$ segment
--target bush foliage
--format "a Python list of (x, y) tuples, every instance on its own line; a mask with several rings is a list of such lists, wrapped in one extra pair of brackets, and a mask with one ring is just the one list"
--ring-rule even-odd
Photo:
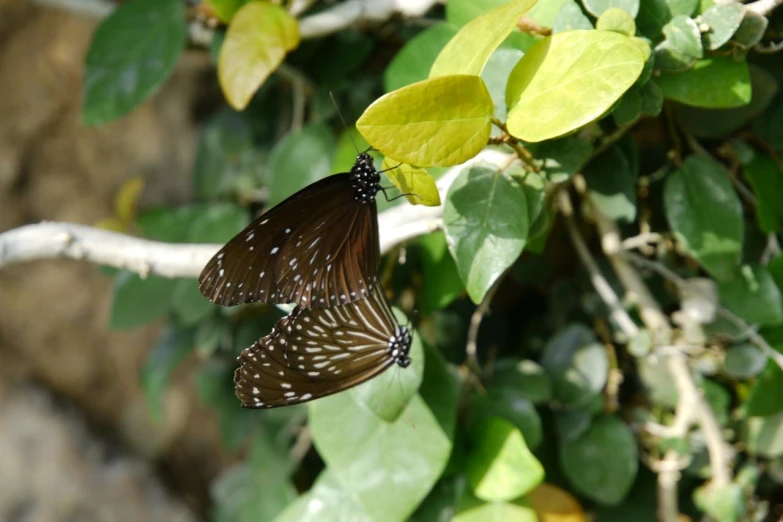
[[(395, 247), (381, 268), (389, 293), (416, 325), (412, 368), (396, 368), (358, 388), (302, 406), (260, 412), (241, 410), (231, 388), (236, 354), (268, 332), (284, 311), (263, 305), (221, 310), (202, 298), (195, 282), (116, 273), (110, 327), (129, 329), (165, 316), (168, 322), (141, 376), (153, 414), (160, 414), (160, 398), (172, 369), (194, 351), (201, 361), (193, 382), (204, 401), (218, 410), (225, 443), (248, 457), (215, 480), (214, 520), (322, 521), (544, 520), (545, 513), (562, 513), (563, 520), (644, 521), (681, 513), (723, 521), (762, 520), (783, 478), (783, 355), (783, 263), (778, 242), (783, 216), (783, 101), (778, 90), (783, 73), (772, 39), (783, 27), (762, 5), (692, 0), (451, 0), (416, 19), (394, 17), (375, 25), (352, 24), (316, 39), (300, 32), (302, 18), (342, 7), (319, 1), (298, 18), (289, 13), (295, 2), (205, 0), (186, 7), (181, 0), (131, 0), (120, 5), (97, 29), (85, 64), (83, 121), (94, 126), (122, 117), (154, 93), (170, 74), (189, 40), (212, 58), (227, 105), (204, 122), (193, 174), (194, 203), (180, 207), (132, 210), (140, 189), (132, 184), (119, 193), (114, 226), (166, 242), (225, 242), (247, 224), (258, 205), (271, 206), (317, 178), (349, 169), (358, 147), (372, 146), (385, 167), (392, 184), (422, 197), (378, 205), (442, 205), (442, 229)], [(329, 94), (356, 129), (344, 130)], [(434, 181), (453, 177), (449, 190), (437, 194)], [(207, 32), (209, 44), (192, 36)]]

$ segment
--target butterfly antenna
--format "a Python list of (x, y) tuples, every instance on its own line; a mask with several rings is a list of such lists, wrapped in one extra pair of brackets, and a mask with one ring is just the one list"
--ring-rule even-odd
[[(351, 133), (346, 121), (339, 108), (333, 93), (331, 90), (329, 94), (338, 115), (343, 124), (350, 139), (358, 155), (360, 152), (357, 145)], [(369, 151), (372, 147), (366, 149)]]
[(424, 200), (420, 195), (413, 193), (403, 193), (394, 197), (390, 198), (385, 190), (393, 188), (394, 187), (380, 187), (381, 192), (382, 191), (387, 202), (390, 202), (403, 197), (408, 196), (414, 196), (420, 200)]

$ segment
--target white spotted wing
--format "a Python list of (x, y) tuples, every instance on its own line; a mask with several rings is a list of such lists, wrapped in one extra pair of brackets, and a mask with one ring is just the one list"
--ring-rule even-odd
[(288, 316), (278, 321), (272, 332), (244, 351), (237, 359), (241, 366), (235, 371), (236, 394), (245, 408), (272, 408), (305, 402), (336, 393), (357, 385), (381, 373), (395, 363), (404, 367), (408, 365), (411, 337), (408, 328), (399, 326), (384, 296), (381, 286), (377, 285), (369, 298), (330, 308), (307, 309), (298, 307)]

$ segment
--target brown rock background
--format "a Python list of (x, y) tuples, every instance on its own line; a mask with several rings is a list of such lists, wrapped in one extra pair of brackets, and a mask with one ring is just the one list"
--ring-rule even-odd
[[(159, 480), (152, 471), (166, 469), (166, 489), (183, 498), (193, 512), (203, 514), (208, 502), (208, 484), (230, 459), (221, 448), (214, 414), (199, 403), (185, 367), (177, 370), (165, 400), (164, 420), (157, 425), (150, 422), (138, 382), (139, 371), (159, 331), (157, 326), (115, 333), (107, 328), (112, 280), (99, 274), (96, 266), (60, 260), (18, 265), (0, 271), (0, 456), (14, 454), (7, 446), (19, 443), (18, 456), (48, 452), (70, 455), (49, 470), (0, 464), (0, 485), (11, 479), (27, 485), (32, 496), (26, 502), (59, 502), (95, 516), (78, 520), (103, 520), (103, 503), (113, 503), (113, 497), (92, 492), (99, 469), (83, 474), (79, 470), (109, 463), (79, 445), (77, 439), (95, 437), (95, 445), (115, 446), (145, 470), (126, 482), (128, 488)], [(0, 231), (45, 219), (91, 224), (112, 215), (113, 195), (130, 177), (141, 176), (146, 183), (140, 206), (178, 203), (189, 199), (190, 174), (198, 131), (193, 116), (205, 78), (215, 81), (206, 52), (186, 52), (172, 78), (152, 99), (121, 120), (98, 128), (86, 128), (79, 123), (83, 61), (96, 21), (21, 0), (0, 0)], [(63, 495), (47, 495), (48, 475), (58, 469), (68, 481), (70, 465), (76, 478), (69, 487), (83, 489), (92, 506), (64, 500)], [(25, 418), (25, 412), (42, 422), (39, 430), (54, 432), (49, 450), (44, 436), (28, 446), (8, 425)], [(41, 405), (37, 394), (26, 391), (31, 383), (58, 400)], [(57, 414), (48, 422), (45, 418), (61, 409), (60, 402), (72, 410), (56, 431)], [(82, 418), (89, 427), (75, 438), (71, 424)], [(149, 516), (127, 520), (189, 520), (154, 516), (151, 510)], [(0, 495), (0, 519), (11, 508)], [(138, 487), (138, 499), (147, 498)], [(151, 467), (138, 457), (150, 459)]]

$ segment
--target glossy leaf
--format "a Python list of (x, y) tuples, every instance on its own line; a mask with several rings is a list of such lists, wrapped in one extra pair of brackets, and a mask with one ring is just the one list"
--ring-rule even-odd
[(384, 87), (387, 93), (428, 78), (430, 70), (437, 57), (446, 45), (457, 33), (458, 27), (449, 23), (437, 23), (423, 31), (408, 41), (396, 55), (384, 72)]
[(492, 285), (521, 253), (526, 241), (529, 228), (526, 197), (522, 188), (505, 173), (498, 172), (495, 166), (477, 165), (463, 170), (451, 186), (444, 209), (444, 223), (448, 245), (469, 295), (474, 302), (479, 303)]
[(714, 50), (719, 48), (730, 40), (739, 27), (743, 19), (745, 10), (743, 6), (739, 4), (722, 4), (712, 6), (701, 15), (701, 21), (709, 26), (709, 31), (703, 35), (707, 49)]
[(629, 427), (616, 416), (604, 416), (595, 420), (589, 429), (579, 439), (560, 446), (560, 461), (564, 472), (577, 491), (601, 504), (616, 505), (624, 499), (634, 482), (638, 468), (638, 452), (635, 438)]
[(90, 125), (99, 125), (123, 116), (152, 95), (171, 74), (186, 44), (186, 28), (183, 5), (179, 0), (135, 0), (121, 4), (103, 21), (95, 32), (86, 58), (84, 82), (84, 99), (81, 118), (83, 123)]
[(612, 147), (589, 163), (584, 172), (591, 198), (601, 212), (615, 220), (627, 222), (634, 222), (636, 215), (636, 185), (638, 177), (638, 172), (634, 171), (630, 162), (620, 147)]
[(779, 289), (766, 267), (759, 265), (742, 265), (732, 278), (724, 281), (718, 281), (721, 303), (740, 317), (753, 324), (770, 325), (777, 325), (783, 323), (783, 297)]
[(438, 56), (430, 71), (430, 78), (460, 74), (480, 75), (482, 70), (492, 54), (515, 27), (520, 17), (532, 8), (536, 0), (513, 0), (479, 16), (464, 26), (450, 41)]
[(528, 448), (522, 435), (511, 423), (502, 419), (490, 417), (476, 426), (471, 434), (472, 450), (468, 457), (466, 472), (472, 489), (477, 498), (487, 501), (510, 501), (528, 492), (543, 481), (544, 469)]
[(302, 188), (331, 174), (332, 155), (334, 148), (333, 138), (327, 127), (317, 124), (311, 124), (305, 126), (297, 132), (288, 134), (276, 144), (270, 155), (269, 162), (269, 168), (270, 176), (267, 182), (269, 191), (268, 204), (272, 206), (281, 202)]
[(706, 156), (691, 155), (685, 159), (680, 169), (670, 174), (667, 178), (664, 193), (664, 203), (666, 216), (673, 231), (687, 252), (699, 261), (708, 272), (718, 279), (724, 280), (731, 277), (740, 259), (744, 236), (741, 204), (721, 165)]
[(744, 172), (753, 189), (756, 199), (756, 216), (760, 229), (768, 234), (778, 232), (783, 224), (783, 172), (774, 159), (757, 150), (752, 160), (744, 166)]
[(596, 17), (600, 17), (608, 10), (614, 8), (621, 9), (630, 15), (631, 19), (635, 18), (639, 10), (640, 2), (639, 0), (584, 0), (583, 2), (587, 10)]
[[(613, 31), (631, 37), (635, 35), (636, 29), (634, 18), (627, 10), (619, 7), (610, 7), (601, 14), (596, 24), (596, 30)], [(638, 1), (636, 6), (638, 11)]]
[(551, 379), (553, 390), (553, 396), (557, 401), (567, 404), (583, 404), (602, 392), (608, 376), (609, 365), (607, 355), (603, 346), (597, 342), (591, 330), (582, 325), (571, 325), (552, 338), (545, 347), (541, 357), (541, 364)]
[(728, 57), (714, 56), (697, 62), (688, 70), (680, 73), (664, 74), (656, 78), (656, 82), (663, 92), (665, 97), (691, 106), (710, 108), (725, 108), (742, 106), (750, 102), (752, 92), (747, 62), (737, 62)]
[(494, 106), (490, 94), (480, 77), (468, 75), (456, 75), (435, 78), (416, 83), (385, 95), (374, 102), (357, 121), (357, 128), (369, 143), (384, 154), (403, 162), (423, 167), (457, 165), (473, 157), (485, 146), (489, 137)]
[(572, 31), (556, 34), (540, 41), (529, 50), (512, 72), (507, 84), (506, 99), (510, 108), (507, 124), (510, 134), (526, 141), (538, 142), (566, 134), (602, 116), (639, 77), (645, 60), (637, 45), (624, 35), (606, 31)]
[(113, 330), (118, 330), (135, 328), (156, 320), (166, 314), (170, 307), (177, 280), (160, 277), (151, 275), (144, 279), (134, 273), (127, 271), (122, 271), (115, 277), (112, 302), (109, 321), (109, 327)]
[(688, 16), (681, 15), (674, 18), (662, 28), (666, 39), (655, 47), (655, 67), (668, 71), (680, 71), (686, 69), (703, 56), (703, 50), (700, 31), (698, 26), (694, 20)]
[(287, 52), (297, 47), (299, 43), (299, 34), (298, 25), (294, 18), (283, 8), (267, 2), (250, 2), (241, 7), (233, 17), (220, 52), (218, 63), (218, 76), (222, 90), (229, 104), (238, 111), (245, 108), (256, 91), (268, 77), (284, 60)]
[(413, 194), (406, 196), (408, 202), (415, 205), (436, 206), (441, 206), (440, 196), (434, 179), (429, 175), (425, 169), (415, 167), (405, 163), (399, 163), (386, 156), (383, 161), (382, 168), (389, 179), (402, 193)]
[(193, 350), (192, 331), (184, 330), (169, 322), (161, 333), (146, 362), (141, 372), (141, 385), (145, 393), (152, 417), (159, 421), (163, 412), (163, 397), (170, 375), (182, 359)]

